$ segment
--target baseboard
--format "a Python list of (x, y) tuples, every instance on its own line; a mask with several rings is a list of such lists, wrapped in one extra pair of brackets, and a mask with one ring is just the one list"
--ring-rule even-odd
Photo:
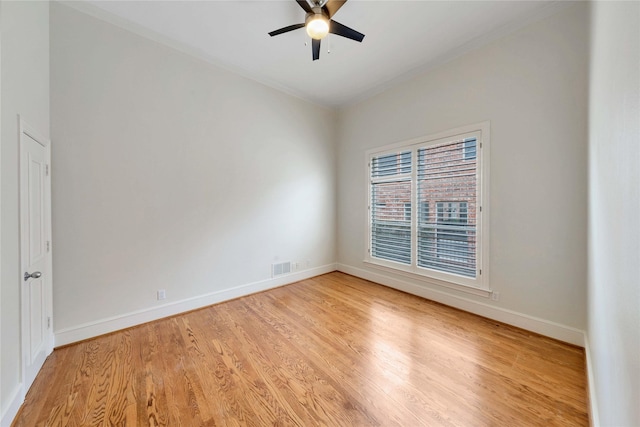
[(335, 263), (318, 267), (299, 271), (275, 278), (268, 279), (214, 292), (191, 298), (165, 304), (161, 306), (145, 309), (72, 327), (63, 329), (55, 332), (55, 346), (58, 347), (98, 336), (192, 310), (274, 288), (282, 286), (337, 270)]
[(10, 427), (18, 412), (24, 400), (24, 396), (25, 392), (22, 389), (22, 384), (18, 384), (18, 385), (11, 394), (11, 396), (8, 400), (9, 403), (6, 408), (2, 413), (0, 420), (0, 427)]
[(597, 397), (595, 385), (595, 379), (591, 355), (591, 349), (587, 334), (585, 331), (584, 338), (584, 346), (586, 358), (586, 370), (588, 390), (588, 401), (590, 417), (590, 427), (600, 427), (599, 414), (597, 402)]
[(338, 271), (375, 282), (396, 289), (419, 296), (456, 308), (508, 324), (546, 336), (579, 346), (584, 347), (584, 331), (578, 329), (506, 309), (494, 306), (433, 289), (421, 286), (383, 274), (343, 264), (338, 264)]

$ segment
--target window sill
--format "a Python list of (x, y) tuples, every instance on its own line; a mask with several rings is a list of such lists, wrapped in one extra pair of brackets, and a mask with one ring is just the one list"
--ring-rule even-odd
[(397, 269), (376, 263), (375, 261), (366, 259), (362, 261), (369, 266), (383, 271), (428, 283), (428, 284), (447, 288), (479, 296), (486, 298), (490, 298), (492, 291), (487, 289), (478, 288), (459, 284), (449, 282), (423, 275), (409, 272)]

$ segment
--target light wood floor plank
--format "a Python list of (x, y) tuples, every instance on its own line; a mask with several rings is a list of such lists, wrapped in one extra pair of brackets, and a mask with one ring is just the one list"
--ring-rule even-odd
[(36, 379), (13, 426), (303, 426), (588, 426), (584, 351), (579, 348), (340, 273), (331, 273), (284, 287), (172, 317), (55, 350)]

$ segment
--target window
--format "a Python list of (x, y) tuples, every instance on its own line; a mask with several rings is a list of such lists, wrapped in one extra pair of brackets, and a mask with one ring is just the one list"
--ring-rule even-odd
[(476, 139), (474, 138), (469, 138), (464, 140), (463, 145), (463, 159), (466, 160), (474, 160), (476, 157)]
[(428, 222), (429, 218), (429, 202), (422, 201), (424, 202), (420, 202), (419, 211), (419, 223), (424, 223)]
[(405, 220), (410, 221), (411, 219), (411, 203), (405, 203), (404, 206), (404, 210)]
[(435, 230), (435, 237), (436, 246), (435, 254), (436, 260), (431, 267), (439, 269), (438, 261), (446, 261), (446, 264), (449, 269), (456, 269), (460, 274), (467, 275), (473, 275), (472, 266), (473, 255), (470, 251), (469, 239), (471, 230), (467, 228), (467, 202), (437, 202), (437, 216), (436, 221), (438, 225)]
[(366, 260), (371, 263), (417, 275), (433, 278), (440, 282), (482, 289), (487, 289), (488, 285), (482, 273), (488, 247), (487, 210), (486, 196), (488, 188), (484, 178), (487, 174), (488, 125), (487, 123), (411, 142), (368, 152), (370, 194), (369, 205), (369, 243)]

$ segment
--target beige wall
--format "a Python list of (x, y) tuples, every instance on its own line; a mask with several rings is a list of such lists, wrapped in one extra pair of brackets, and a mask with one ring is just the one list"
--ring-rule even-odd
[(597, 404), (596, 418), (602, 426), (639, 426), (640, 421), (640, 228), (638, 221), (640, 204), (640, 2), (594, 2), (592, 6), (589, 164), (589, 291), (588, 316), (589, 358), (591, 362), (592, 402)]
[[(339, 115), (338, 176), (338, 262), (365, 274), (376, 273), (412, 284), (415, 288), (430, 288), (464, 299), (465, 310), (475, 303), (499, 307), (509, 316), (514, 312), (578, 330), (585, 329), (586, 278), (588, 47), (588, 12), (586, 4), (579, 4), (427, 72), (365, 101), (343, 109)], [(493, 290), (500, 292), (500, 301), (494, 302), (485, 298), (429, 285), (419, 281), (377, 270), (364, 263), (366, 238), (366, 150), (487, 120), (491, 122), (490, 241), (490, 283)]]
[(0, 334), (0, 413), (3, 424), (6, 420), (5, 413), (16, 409), (15, 404), (21, 391), (20, 318), (20, 292), (21, 284), (19, 266), (18, 171), (18, 114), (42, 135), (49, 136), (49, 2), (23, 2), (3, 1), (0, 6), (1, 50), (1, 177), (1, 239)]
[[(300, 269), (311, 269), (335, 262), (335, 113), (292, 97), (236, 75), (58, 3), (51, 4), (51, 70), (53, 225), (54, 314), (56, 334), (82, 326), (270, 278), (273, 261), (298, 261)], [(166, 289), (167, 301), (156, 301), (157, 289)]]

